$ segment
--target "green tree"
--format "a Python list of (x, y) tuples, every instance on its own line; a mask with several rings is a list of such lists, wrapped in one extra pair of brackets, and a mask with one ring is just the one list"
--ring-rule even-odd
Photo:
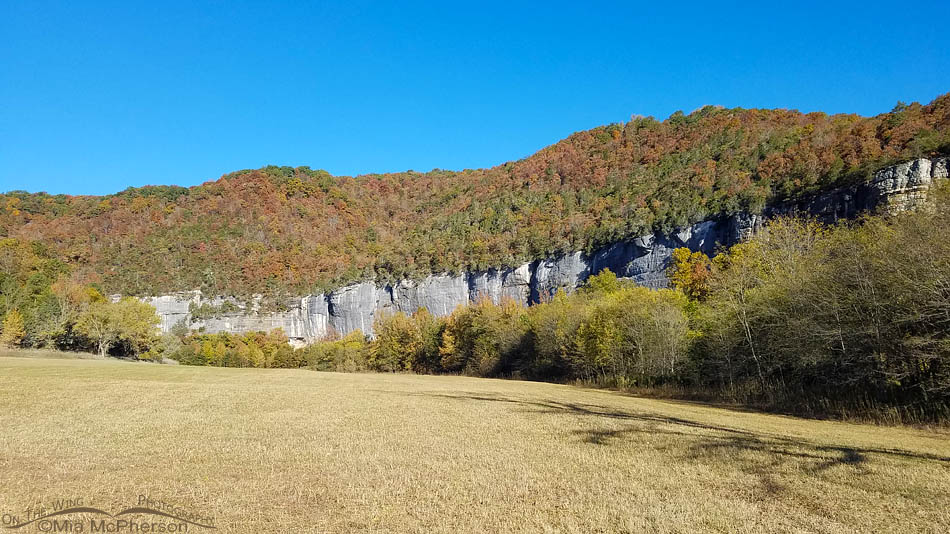
[(410, 363), (411, 369), (416, 372), (425, 373), (432, 373), (441, 371), (439, 364), (441, 358), (440, 345), (445, 324), (444, 319), (433, 316), (426, 308), (421, 308), (414, 313), (412, 317), (420, 337), (421, 347), (416, 352), (413, 359)]
[(392, 372), (409, 370), (423, 348), (423, 338), (414, 320), (402, 313), (381, 314), (374, 323), (375, 342), (371, 346), (369, 356), (369, 362), (372, 367), (379, 370)]
[(127, 296), (114, 305), (114, 313), (119, 325), (119, 340), (124, 343), (133, 356), (137, 356), (147, 351), (151, 345), (157, 341), (158, 328), (161, 323), (154, 306)]
[(119, 328), (113, 305), (107, 301), (99, 301), (91, 304), (80, 314), (76, 323), (76, 330), (96, 344), (98, 352), (101, 356), (105, 356), (113, 345), (118, 340)]
[(606, 382), (609, 374), (615, 376), (624, 375), (625, 371), (620, 366), (622, 360), (621, 347), (623, 342), (620, 330), (608, 308), (604, 307), (597, 307), (591, 311), (589, 315), (578, 329), (576, 338), (577, 348), (577, 353), (574, 359), (577, 369), (583, 377), (589, 380), (597, 377), (601, 380)]
[(585, 285), (585, 290), (595, 294), (609, 294), (618, 291), (622, 288), (622, 283), (613, 272), (606, 268), (599, 273), (588, 278)]
[(155, 341), (160, 320), (155, 311), (154, 307), (131, 297), (126, 297), (116, 303), (101, 301), (92, 302), (79, 316), (76, 323), (76, 330), (90, 339), (96, 345), (100, 355), (105, 356), (116, 343), (122, 342), (133, 356), (147, 351), (150, 345)]
[(528, 332), (528, 343), (535, 356), (523, 366), (529, 375), (547, 378), (558, 378), (566, 375), (575, 356), (577, 332), (583, 319), (583, 308), (577, 296), (569, 296), (560, 288), (549, 302), (533, 307), (527, 315)]

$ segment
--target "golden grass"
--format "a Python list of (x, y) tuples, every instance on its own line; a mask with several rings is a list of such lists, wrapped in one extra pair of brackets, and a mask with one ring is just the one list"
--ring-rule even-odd
[(298, 370), (222, 369), (66, 359), (0, 358), (0, 514), (57, 498), (82, 497), (85, 504), (115, 510), (131, 504), (139, 493), (216, 516), (217, 532), (443, 532), (447, 533), (580, 532), (948, 532), (950, 523), (950, 435), (908, 428), (879, 427), (740, 412), (681, 402), (651, 400), (562, 385), (456, 377), (321, 373)]
[(9, 349), (0, 347), (0, 358), (9, 357), (34, 358), (74, 359), (93, 359), (102, 360), (107, 358), (98, 355), (86, 352), (67, 352), (51, 349)]

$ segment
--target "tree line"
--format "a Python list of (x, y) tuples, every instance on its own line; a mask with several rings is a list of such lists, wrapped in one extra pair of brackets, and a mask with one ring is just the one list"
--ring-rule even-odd
[(72, 277), (70, 267), (42, 244), (7, 238), (0, 240), (0, 312), (3, 318), (0, 333), (0, 345), (7, 347), (46, 347), (64, 350), (85, 350), (102, 355), (113, 354), (148, 359), (157, 356), (153, 349), (159, 319), (153, 307), (129, 296), (112, 302), (98, 288), (79, 283)]
[[(267, 349), (261, 334), (189, 334), (176, 358), (193, 364), (305, 367), (319, 370), (442, 373), (584, 383), (763, 406), (808, 415), (859, 415), (891, 421), (917, 422), (947, 419), (950, 409), (950, 245), (944, 233), (950, 222), (950, 190), (934, 191), (933, 202), (919, 211), (866, 217), (830, 227), (808, 219), (776, 219), (751, 239), (710, 257), (687, 249), (676, 249), (670, 269), (670, 289), (650, 290), (620, 279), (607, 270), (589, 278), (585, 286), (570, 295), (561, 291), (545, 302), (526, 308), (510, 300), (496, 304), (486, 298), (458, 308), (449, 317), (435, 317), (423, 308), (410, 315), (395, 313), (376, 318), (374, 339), (368, 340), (359, 332), (299, 349)], [(278, 335), (271, 347), (284, 343)]]
[(112, 303), (94, 288), (70, 282), (64, 264), (45, 255), (42, 247), (9, 240), (0, 241), (0, 302), (4, 315), (0, 340), (8, 344), (43, 345), (133, 356), (144, 359), (170, 358), (184, 364), (247, 367), (311, 368), (316, 370), (439, 373), (585, 383), (764, 406), (809, 415), (858, 415), (905, 422), (944, 420), (950, 415), (950, 244), (945, 235), (950, 223), (950, 187), (933, 190), (928, 205), (913, 212), (869, 216), (829, 227), (809, 219), (776, 219), (749, 240), (710, 256), (684, 249), (674, 251), (669, 289), (652, 290), (634, 285), (605, 269), (572, 294), (562, 292), (528, 309), (510, 300), (496, 304), (486, 298), (460, 307), (447, 317), (435, 317), (423, 308), (410, 315), (397, 313), (376, 317), (373, 340), (357, 332), (294, 349), (282, 332), (236, 334), (191, 332), (180, 326), (172, 333), (157, 337), (154, 309), (131, 298)]

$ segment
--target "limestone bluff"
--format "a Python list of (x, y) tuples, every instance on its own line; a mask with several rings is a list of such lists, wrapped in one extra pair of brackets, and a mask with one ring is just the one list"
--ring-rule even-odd
[[(377, 285), (373, 280), (341, 287), (327, 294), (307, 295), (285, 303), (286, 312), (261, 313), (258, 297), (246, 304), (232, 297), (206, 297), (197, 291), (141, 298), (155, 307), (161, 319), (161, 331), (168, 332), (178, 323), (208, 333), (283, 330), (295, 345), (307, 344), (336, 333), (343, 335), (358, 329), (371, 336), (374, 319), (380, 314), (391, 312), (411, 313), (423, 307), (436, 316), (448, 316), (457, 306), (487, 297), (497, 303), (508, 297), (524, 305), (534, 304), (563, 288), (569, 291), (578, 287), (591, 275), (608, 268), (619, 276), (649, 287), (664, 287), (667, 282), (665, 273), (673, 250), (680, 247), (711, 254), (720, 246), (729, 246), (746, 238), (767, 219), (775, 216), (800, 214), (814, 216), (826, 222), (853, 217), (862, 212), (881, 207), (892, 210), (910, 209), (921, 202), (934, 182), (948, 177), (948, 158), (922, 158), (880, 169), (868, 183), (835, 189), (796, 201), (770, 205), (760, 214), (739, 213), (726, 218), (702, 221), (669, 234), (655, 233), (612, 244), (588, 254), (578, 251), (529, 262), (513, 267), (474, 272), (433, 274), (421, 280), (402, 280), (397, 283)], [(192, 310), (205, 304), (230, 311), (209, 317), (192, 317)]]

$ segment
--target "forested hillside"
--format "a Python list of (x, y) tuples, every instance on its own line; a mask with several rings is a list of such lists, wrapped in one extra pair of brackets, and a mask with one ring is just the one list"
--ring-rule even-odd
[(301, 295), (366, 277), (384, 280), (415, 277), (433, 272), (511, 265), (558, 251), (587, 249), (655, 230), (667, 230), (716, 215), (763, 208), (765, 203), (865, 179), (876, 169), (899, 160), (950, 151), (950, 93), (927, 104), (899, 105), (887, 113), (874, 117), (706, 106), (688, 115), (678, 112), (661, 122), (649, 117), (580, 132), (523, 160), (481, 170), (412, 172), (340, 178), (306, 168), (273, 167), (236, 172), (197, 187), (156, 186), (130, 189), (104, 197), (11, 193), (0, 195), (0, 237), (43, 243), (50, 255), (66, 262), (75, 282), (97, 285), (103, 293), (156, 294), (199, 288), (210, 294)]
[(486, 297), (440, 318), (423, 308), (410, 315), (399, 312), (377, 315), (373, 327), (376, 337), (369, 341), (358, 331), (292, 351), (281, 332), (234, 334), (184, 333), (180, 340), (167, 336), (146, 357), (169, 357), (183, 364), (262, 367), (308, 367), (320, 370), (409, 372), (570, 381), (757, 405), (814, 416), (853, 416), (891, 422), (948, 421), (950, 414), (950, 245), (945, 237), (950, 221), (950, 184), (944, 184), (917, 210), (870, 216), (829, 226), (808, 219), (776, 218), (748, 240), (712, 256), (679, 248), (670, 267), (671, 289), (651, 290), (620, 279), (608, 269), (587, 279), (586, 284), (570, 295), (561, 290), (550, 300), (527, 308), (510, 299), (496, 304)]

